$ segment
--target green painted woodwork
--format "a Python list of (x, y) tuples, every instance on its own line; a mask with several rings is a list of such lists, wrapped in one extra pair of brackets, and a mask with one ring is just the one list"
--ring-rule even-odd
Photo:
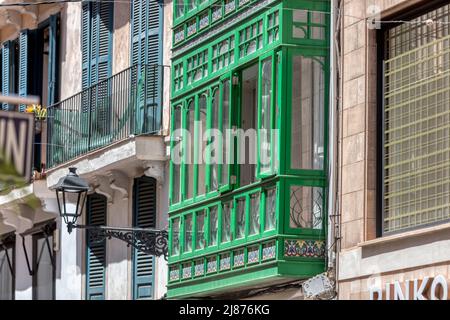
[[(86, 300), (105, 300), (106, 262), (106, 239), (98, 243), (91, 243), (89, 236), (89, 230), (86, 231)], [(88, 195), (87, 201), (86, 212), (87, 225), (93, 225), (102, 226), (106, 225), (107, 213), (107, 200), (105, 196), (97, 194)]]
[[(235, 163), (239, 153), (235, 145), (233, 163), (208, 164), (204, 170), (199, 164), (187, 165), (188, 155), (187, 131), (171, 137), (172, 152), (179, 152), (184, 162), (180, 165), (171, 162), (169, 222), (169, 275), (168, 298), (177, 298), (216, 294), (242, 289), (247, 286), (269, 284), (282, 280), (307, 278), (324, 271), (325, 267), (327, 219), (326, 210), (328, 146), (327, 131), (329, 76), (329, 1), (270, 1), (270, 5), (255, 8), (261, 1), (224, 0), (207, 2), (200, 8), (189, 11), (187, 2), (183, 5), (184, 15), (175, 18), (174, 37), (180, 27), (185, 28), (182, 39), (174, 47), (180, 48), (201, 33), (199, 18), (204, 12), (210, 12), (209, 21), (212, 26), (212, 10), (222, 8), (220, 21), (224, 21), (244, 10), (255, 10), (248, 18), (232, 22), (227, 28), (173, 58), (172, 78), (171, 123), (172, 132), (176, 129), (188, 129), (191, 111), (195, 120), (200, 120), (200, 114), (206, 114), (204, 126), (208, 129), (217, 127), (222, 131), (240, 127), (244, 110), (242, 93), (243, 72), (252, 66), (257, 66), (257, 117), (255, 129), (279, 129), (278, 133), (269, 135), (270, 163), (264, 164), (261, 157), (261, 133), (257, 138), (257, 160), (255, 181), (249, 184), (243, 183), (242, 166)], [(316, 101), (311, 107), (312, 120), (310, 133), (299, 121), (300, 131), (292, 124), (294, 111), (300, 110), (300, 120), (305, 108), (303, 100), (308, 93), (308, 99)], [(321, 148), (298, 148), (299, 140), (304, 137)], [(192, 138), (196, 158), (201, 145), (197, 127)], [(299, 76), (302, 81), (318, 86), (297, 88)], [(189, 37), (187, 27), (195, 18), (198, 25), (191, 27)], [(207, 135), (206, 146), (213, 144), (214, 140)], [(292, 161), (293, 157), (301, 158), (300, 165)], [(202, 99), (206, 99), (206, 109), (201, 109)], [(225, 158), (219, 144), (219, 159)], [(300, 69), (297, 61), (305, 62)], [(303, 94), (299, 100), (298, 91)], [(207, 151), (207, 161), (211, 156)], [(212, 178), (215, 173), (217, 182)]]
[[(157, 183), (155, 178), (143, 176), (134, 179), (133, 190), (133, 227), (140, 228), (156, 228), (157, 197)], [(141, 252), (135, 248), (132, 249), (132, 262), (133, 278), (132, 283), (133, 299), (151, 299), (154, 295), (154, 275), (155, 257)]]

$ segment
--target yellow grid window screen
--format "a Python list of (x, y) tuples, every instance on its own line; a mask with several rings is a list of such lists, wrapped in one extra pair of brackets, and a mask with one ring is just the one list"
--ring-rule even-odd
[[(450, 23), (449, 4), (423, 15), (410, 22), (399, 25), (386, 31), (385, 38), (384, 85), (384, 112), (383, 117), (384, 133), (383, 138), (384, 150), (383, 205), (384, 211), (383, 232), (393, 232), (450, 219)], [(435, 23), (421, 23), (431, 18)]]

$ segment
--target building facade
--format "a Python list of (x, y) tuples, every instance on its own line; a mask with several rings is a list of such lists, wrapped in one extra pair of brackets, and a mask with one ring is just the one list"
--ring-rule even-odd
[[(382, 1), (369, 1), (351, 0), (342, 2), (342, 60), (341, 88), (343, 93), (340, 114), (340, 158), (339, 162), (340, 184), (339, 189), (341, 238), (338, 259), (338, 290), (340, 299), (448, 299), (447, 283), (450, 276), (450, 243), (448, 236), (450, 212), (448, 176), (450, 172), (448, 157), (449, 141), (448, 127), (449, 119), (449, 27), (449, 1)], [(374, 23), (368, 28), (367, 17)]]
[[(49, 190), (67, 173), (69, 167), (76, 167), (80, 176), (88, 182), (91, 188), (80, 224), (161, 229), (167, 229), (169, 176), (168, 153), (170, 74), (172, 2), (142, 0), (129, 2), (97, 2), (57, 3), (26, 6), (3, 6), (0, 10), (1, 72), (2, 95), (38, 96), (47, 113), (45, 117), (35, 118), (34, 161), (31, 183), (20, 189), (14, 188), (0, 195), (0, 236), (2, 245), (0, 251), (0, 277), (1, 297), (5, 299), (160, 299), (166, 294), (167, 264), (164, 258), (145, 255), (116, 239), (93, 242), (86, 230), (76, 229), (70, 234), (59, 216), (55, 193)], [(0, 107), (6, 111), (25, 111), (26, 105), (13, 106), (5, 103)]]
[[(169, 203), (169, 263), (168, 298), (207, 297), (249, 297), (238, 293), (299, 281), (326, 271), (325, 259), (327, 224), (328, 104), (330, 49), (330, 1), (185, 0), (173, 4), (173, 38), (171, 88), (171, 124), (172, 128)], [(219, 135), (211, 134), (210, 129), (218, 129)], [(240, 139), (240, 147), (232, 144)]]

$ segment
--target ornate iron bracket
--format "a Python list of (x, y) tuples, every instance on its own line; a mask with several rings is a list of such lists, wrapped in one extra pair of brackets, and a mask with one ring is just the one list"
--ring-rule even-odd
[(139, 228), (117, 228), (102, 226), (68, 225), (68, 228), (76, 228), (88, 230), (88, 235), (90, 243), (99, 243), (107, 239), (109, 240), (113, 238), (126, 242), (128, 246), (131, 246), (139, 251), (149, 255), (159, 256), (163, 255), (166, 261), (168, 257), (168, 232), (164, 230), (160, 230)]

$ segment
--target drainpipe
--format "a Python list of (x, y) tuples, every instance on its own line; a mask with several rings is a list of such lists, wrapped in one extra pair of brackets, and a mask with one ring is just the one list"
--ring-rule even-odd
[(340, 164), (339, 145), (339, 114), (341, 99), (341, 83), (340, 79), (341, 75), (340, 33), (341, 27), (341, 4), (342, 0), (332, 0), (331, 7), (330, 48), (330, 78), (329, 139), (328, 186), (328, 231), (327, 248), (330, 248), (327, 252), (327, 263), (328, 277), (333, 280), (335, 288), (334, 289), (337, 295), (338, 289), (337, 283), (338, 277), (338, 257), (339, 253), (340, 225), (339, 213), (340, 209), (339, 196), (339, 168)]

